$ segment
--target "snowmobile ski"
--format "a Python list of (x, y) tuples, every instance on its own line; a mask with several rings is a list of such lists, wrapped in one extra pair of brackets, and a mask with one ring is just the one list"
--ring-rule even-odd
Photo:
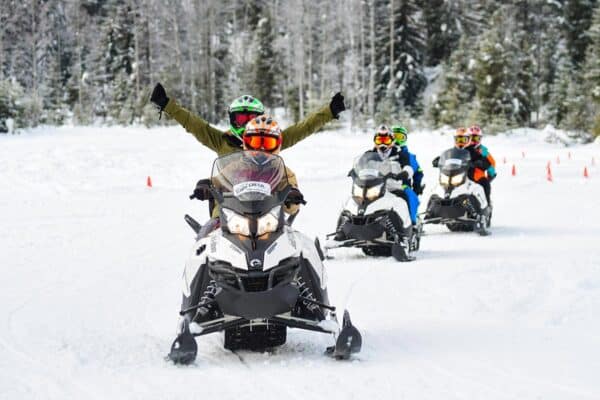
[(360, 352), (362, 345), (362, 338), (360, 333), (356, 327), (352, 325), (349, 313), (346, 309), (344, 313), (342, 328), (336, 340), (335, 346), (328, 347), (325, 353), (336, 359), (341, 360), (348, 360), (352, 354)]
[(184, 320), (182, 332), (177, 336), (172, 345), (168, 357), (173, 363), (186, 365), (191, 363), (195, 360), (197, 353), (197, 344), (195, 339), (189, 329), (189, 324), (187, 320)]

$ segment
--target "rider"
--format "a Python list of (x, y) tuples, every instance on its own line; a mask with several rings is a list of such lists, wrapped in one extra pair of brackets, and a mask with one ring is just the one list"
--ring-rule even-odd
[[(412, 224), (416, 226), (417, 220), (417, 212), (419, 204), (419, 200), (417, 195), (411, 188), (411, 182), (414, 174), (414, 170), (410, 164), (410, 159), (408, 153), (400, 151), (394, 144), (394, 136), (390, 129), (385, 125), (380, 125), (377, 129), (373, 139), (374, 144), (374, 148), (364, 154), (373, 152), (378, 154), (379, 158), (383, 161), (389, 160), (392, 164), (392, 172), (395, 176), (386, 180), (386, 184), (388, 191), (404, 199), (407, 203)], [(346, 238), (344, 232), (340, 230), (343, 223), (338, 223), (338, 228), (334, 240), (342, 241)]]
[[(248, 122), (242, 135), (243, 146), (243, 150), (255, 150), (278, 155), (281, 149), (284, 136), (281, 129), (276, 121), (270, 115), (261, 115)], [(284, 211), (289, 215), (293, 217), (298, 213), (300, 204), (306, 204), (302, 194), (299, 190), (296, 176), (291, 169), (286, 166), (287, 183), (292, 187), (284, 203)], [(202, 228), (198, 235), (201, 238), (219, 226), (219, 207), (212, 207), (211, 218)], [(204, 180), (199, 182), (194, 193), (193, 197), (203, 200), (209, 198), (207, 184)], [(218, 186), (218, 181), (212, 180), (213, 186)]]
[(471, 157), (473, 158), (473, 153), (481, 156), (484, 160), (477, 160), (474, 164), (474, 180), (478, 183), (483, 186), (487, 200), (491, 205), (491, 182), (496, 176), (495, 161), (487, 147), (481, 144), (483, 134), (481, 128), (477, 125), (473, 125), (467, 130), (470, 135), (470, 144), (468, 148), (471, 153)]
[(399, 149), (400, 152), (408, 154), (411, 166), (414, 172), (413, 178), (412, 187), (414, 191), (417, 195), (421, 195), (423, 192), (423, 187), (421, 183), (423, 178), (423, 171), (420, 166), (417, 160), (415, 155), (408, 150), (407, 144), (408, 130), (404, 126), (396, 125), (391, 127), (395, 140), (395, 144)]
[[(249, 95), (244, 95), (234, 100), (228, 108), (230, 125), (229, 130), (224, 132), (212, 126), (208, 122), (179, 105), (176, 101), (167, 97), (165, 89), (161, 84), (157, 83), (149, 100), (159, 108), (160, 112), (164, 111), (181, 125), (199, 141), (214, 151), (220, 156), (243, 149), (242, 134), (247, 123), (256, 116), (264, 114), (265, 110), (263, 104), (257, 99)], [(309, 115), (302, 121), (290, 126), (283, 131), (283, 140), (280, 149), (285, 149), (294, 145), (318, 130), (333, 119), (338, 119), (341, 112), (345, 110), (344, 98), (342, 94), (338, 92), (332, 98), (329, 104)]]

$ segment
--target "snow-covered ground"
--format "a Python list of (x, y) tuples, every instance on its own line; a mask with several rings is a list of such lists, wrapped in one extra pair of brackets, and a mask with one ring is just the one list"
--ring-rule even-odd
[[(600, 164), (600, 145), (566, 147), (545, 143), (540, 132), (483, 139), (498, 160), (499, 176), (493, 187), (494, 208), (493, 234), (489, 237), (448, 232), (444, 227), (427, 226), (418, 258), (413, 264), (369, 258), (354, 250), (338, 251), (336, 259), (327, 262), (331, 298), (339, 307), (347, 306), (363, 336), (363, 351), (351, 362), (337, 362), (321, 355), (332, 339), (322, 334), (290, 330), (287, 344), (273, 353), (225, 352), (220, 334), (199, 338), (199, 354), (195, 365), (178, 367), (163, 360), (174, 336), (179, 306), (182, 268), (194, 235), (181, 218), (186, 212), (205, 220), (206, 205), (186, 199), (197, 179), (207, 176), (214, 155), (178, 127), (164, 129), (67, 127), (39, 129), (22, 135), (0, 137), (0, 385), (0, 399), (99, 399), (266, 398), (515, 399), (600, 399), (600, 167), (591, 166), (592, 156)], [(346, 174), (354, 157), (370, 146), (371, 136), (336, 131), (320, 133), (283, 152), (287, 164), (296, 172), (308, 202), (294, 224), (305, 233), (322, 236), (333, 230), (340, 206), (351, 188)], [(428, 190), (438, 180), (429, 160), (451, 144), (451, 137), (429, 132), (412, 133), (408, 141), (425, 168)], [(551, 161), (554, 182), (546, 181), (546, 162)], [(146, 188), (146, 176), (151, 175), (154, 187)], [(581, 176), (587, 164), (591, 178)], [(509, 174), (514, 163), (517, 176)]]

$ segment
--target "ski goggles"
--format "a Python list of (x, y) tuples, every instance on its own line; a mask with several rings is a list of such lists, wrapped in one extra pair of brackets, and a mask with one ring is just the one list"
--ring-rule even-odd
[(480, 144), (481, 142), (482, 136), (480, 135), (472, 134), (470, 138), (471, 143), (475, 144)]
[(257, 150), (263, 150), (269, 152), (273, 151), (280, 147), (282, 140), (281, 136), (255, 135), (244, 135), (243, 140), (245, 145), (248, 149)]
[(470, 137), (468, 136), (455, 136), (454, 138), (455, 144), (462, 145), (466, 145), (470, 143)]
[(236, 125), (240, 127), (244, 126), (250, 121), (258, 116), (258, 114), (256, 113), (238, 112), (233, 115), (233, 121)]
[(399, 143), (405, 143), (407, 140), (407, 136), (405, 133), (399, 132), (394, 134), (395, 141)]
[(392, 143), (393, 139), (391, 136), (387, 135), (377, 135), (374, 137), (374, 141), (375, 145), (389, 145)]

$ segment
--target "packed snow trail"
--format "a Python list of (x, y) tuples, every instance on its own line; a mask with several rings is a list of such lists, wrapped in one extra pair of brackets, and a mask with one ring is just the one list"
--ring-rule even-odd
[[(363, 351), (351, 362), (336, 362), (321, 354), (333, 339), (323, 334), (290, 330), (287, 344), (271, 353), (227, 352), (219, 334), (198, 338), (199, 352), (196, 364), (181, 368), (164, 361), (175, 332), (180, 297), (182, 268), (194, 237), (182, 218), (186, 212), (203, 221), (207, 218), (206, 204), (186, 199), (197, 179), (208, 176), (214, 155), (178, 127), (164, 129), (67, 127), (38, 129), (18, 136), (0, 136), (0, 249), (2, 264), (0, 286), (0, 399), (172, 399), (189, 397), (250, 398), (337, 398), (512, 399), (599, 399), (600, 387), (596, 372), (600, 370), (600, 167), (591, 165), (592, 156), (600, 163), (599, 145), (564, 147), (543, 142), (539, 131), (483, 139), (498, 162), (499, 177), (493, 183), (494, 214), (491, 237), (448, 232), (444, 227), (428, 225), (415, 263), (399, 263), (390, 258), (367, 258), (357, 249), (336, 250), (336, 258), (327, 262), (331, 300), (337, 305), (347, 305), (363, 337)], [(333, 230), (341, 205), (350, 192), (351, 180), (345, 176), (355, 158), (371, 145), (371, 135), (354, 135), (342, 130), (317, 134), (281, 154), (295, 172), (308, 202), (294, 224), (299, 231), (321, 237)], [(425, 169), (427, 189), (422, 199), (422, 211), (438, 178), (429, 161), (452, 144), (451, 137), (428, 132), (410, 134), (409, 145)], [(546, 181), (546, 162), (552, 162), (553, 183)], [(145, 187), (147, 175), (151, 176), (154, 188)], [(585, 165), (591, 177), (582, 178)], [(517, 176), (509, 175), (514, 163)]]

